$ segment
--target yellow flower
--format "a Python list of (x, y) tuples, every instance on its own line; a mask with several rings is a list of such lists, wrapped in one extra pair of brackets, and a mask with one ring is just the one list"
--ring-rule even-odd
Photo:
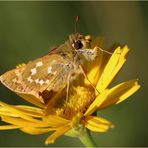
[[(94, 113), (105, 108), (109, 106), (117, 104), (123, 101), (138, 90), (140, 87), (136, 79), (121, 83), (113, 87), (109, 87), (109, 86), (125, 62), (127, 54), (129, 50), (127, 46), (122, 47), (124, 48), (118, 47), (114, 50), (112, 56), (99, 50), (98, 52), (98, 56), (95, 61), (86, 64), (85, 68), (87, 78), (79, 77), (70, 87), (68, 100), (65, 100), (62, 92), (57, 94), (54, 98), (52, 98), (46, 106), (45, 106), (33, 99), (33, 96), (26, 96), (19, 94), (20, 95), (27, 100), (28, 100), (38, 107), (25, 106), (23, 105), (9, 105), (0, 101), (0, 116), (2, 121), (8, 123), (8, 125), (1, 125), (0, 130), (15, 129), (19, 129), (24, 132), (30, 134), (34, 135), (41, 134), (53, 131), (53, 133), (46, 139), (45, 144), (49, 144), (54, 142), (57, 138), (63, 135), (74, 136), (81, 137), (86, 128), (92, 131), (97, 132), (106, 132), (108, 129), (113, 127), (112, 123), (101, 117), (96, 116)], [(92, 47), (96, 47), (99, 43), (94, 40)], [(95, 89), (91, 86), (95, 86)]]

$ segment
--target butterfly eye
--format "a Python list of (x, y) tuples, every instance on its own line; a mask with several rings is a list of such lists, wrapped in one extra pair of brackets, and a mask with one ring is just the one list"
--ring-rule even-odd
[(83, 46), (82, 42), (79, 40), (77, 40), (74, 44), (74, 48), (79, 49), (81, 49)]

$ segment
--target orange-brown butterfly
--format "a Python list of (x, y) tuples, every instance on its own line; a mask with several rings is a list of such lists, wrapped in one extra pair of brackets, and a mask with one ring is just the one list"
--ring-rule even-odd
[[(83, 74), (84, 74), (83, 69), (82, 69), (84, 61), (92, 61), (96, 58), (97, 54), (97, 50), (96, 48), (92, 49), (90, 47), (90, 43), (91, 41), (89, 36), (84, 36), (78, 33), (75, 33), (70, 35), (68, 40), (63, 44), (56, 48), (52, 50), (46, 55), (44, 56), (17, 68), (9, 71), (0, 76), (0, 81), (8, 88), (21, 96), (25, 95), (29, 95), (38, 99), (38, 101), (44, 104), (49, 100), (50, 100), (51, 95), (53, 92), (55, 93), (69, 87), (69, 83), (82, 73)], [(29, 102), (29, 97), (28, 100)]]

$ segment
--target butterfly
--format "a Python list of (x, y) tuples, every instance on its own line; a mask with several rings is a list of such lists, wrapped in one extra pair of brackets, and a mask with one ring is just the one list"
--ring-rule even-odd
[(82, 68), (86, 60), (87, 61), (93, 61), (97, 56), (97, 50), (96, 48), (92, 49), (90, 48), (91, 38), (90, 36), (85, 36), (79, 33), (75, 33), (70, 35), (69, 34), (69, 39), (64, 43), (56, 48), (50, 51), (46, 55), (26, 64), (23, 64), (23, 65), (9, 71), (0, 76), (0, 80), (2, 84), (6, 86), (9, 89), (16, 93), (22, 97), (35, 104), (41, 106), (41, 104), (45, 104), (50, 101), (50, 98), (59, 92), (66, 88), (67, 88), (67, 93), (69, 88), (69, 84), (74, 80), (81, 74), (85, 75), (83, 68)]

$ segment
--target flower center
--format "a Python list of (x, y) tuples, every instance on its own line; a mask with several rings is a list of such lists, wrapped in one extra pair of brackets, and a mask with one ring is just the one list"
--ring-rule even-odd
[(59, 116), (63, 117), (67, 119), (72, 119), (78, 115), (76, 114), (83, 114), (86, 110), (90, 104), (91, 104), (95, 97), (94, 89), (89, 87), (79, 86), (73, 86), (69, 91), (69, 96), (68, 100), (65, 101), (62, 107), (56, 109), (56, 114)]

